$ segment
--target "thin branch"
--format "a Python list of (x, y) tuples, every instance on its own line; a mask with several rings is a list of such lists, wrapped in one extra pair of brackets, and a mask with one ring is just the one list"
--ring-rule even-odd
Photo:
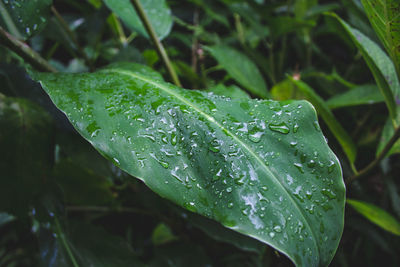
[(53, 5), (51, 8), (51, 10), (60, 24), (62, 28), (63, 29), (74, 44), (75, 45), (79, 56), (82, 57), (86, 65), (92, 70), (93, 70), (92, 65), (89, 59), (83, 49), (80, 45), (76, 36), (69, 26), (68, 24), (62, 17)]
[(395, 143), (400, 137), (400, 127), (398, 127), (389, 141), (385, 146), (383, 149), (376, 158), (376, 159), (371, 162), (371, 163), (354, 175), (347, 179), (346, 180), (346, 184), (350, 184), (351, 183), (355, 180), (360, 178), (360, 177), (364, 176), (376, 167), (379, 163), (386, 155), (390, 150)]
[(6, 31), (0, 26), (0, 43), (8, 48), (23, 58), (26, 62), (30, 64), (36, 69), (40, 71), (53, 72), (57, 72), (57, 70), (53, 67), (43, 58), (26, 44), (18, 40), (13, 36)]
[(181, 84), (178, 77), (164, 48), (156, 33), (145, 12), (140, 2), (140, 0), (131, 0), (131, 4), (132, 3), (142, 22), (145, 27), (147, 32), (152, 40), (160, 57), (161, 57), (168, 72), (174, 84), (180, 87), (181, 87)]

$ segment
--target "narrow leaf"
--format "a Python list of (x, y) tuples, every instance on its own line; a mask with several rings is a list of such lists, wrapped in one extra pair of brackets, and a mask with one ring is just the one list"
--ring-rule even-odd
[[(391, 139), (395, 132), (395, 130), (392, 123), (390, 119), (388, 119), (385, 124), (383, 129), (381, 135), (377, 150), (376, 151), (376, 155), (379, 155), (389, 141)], [(397, 140), (386, 155), (386, 157), (387, 157), (393, 154), (399, 154), (400, 152), (400, 140)]]
[[(164, 39), (170, 33), (173, 23), (172, 19), (171, 12), (165, 0), (140, 0), (143, 8), (151, 23), (155, 30), (157, 35), (160, 40)], [(142, 23), (133, 6), (129, 0), (104, 0), (105, 4), (115, 13), (119, 16), (124, 23), (132, 30), (136, 31), (140, 34), (148, 38), (149, 37)]]
[(367, 84), (363, 85), (357, 86), (341, 94), (338, 94), (331, 98), (326, 101), (326, 103), (330, 109), (333, 109), (345, 107), (362, 105), (379, 103), (384, 102), (384, 98), (376, 85)]
[(259, 97), (263, 98), (267, 97), (267, 88), (264, 80), (260, 72), (255, 64), (245, 55), (234, 49), (227, 46), (219, 45), (220, 46), (207, 47), (207, 49), (211, 54), (233, 79), (249, 91)]
[(358, 49), (359, 49), (371, 71), (380, 90), (385, 99), (391, 118), (395, 126), (398, 124), (397, 113), (398, 115), (396, 101), (400, 99), (400, 84), (393, 64), (391, 60), (379, 46), (359, 31), (353, 28), (335, 14), (330, 14), (330, 16), (334, 17), (346, 31)]
[(266, 100), (232, 99), (193, 90), (185, 90), (162, 81), (159, 74), (144, 66), (133, 64), (116, 64), (93, 73), (81, 74), (55, 74), (37, 73), (31, 74), (40, 82), (55, 104), (64, 111), (78, 131), (101, 153), (122, 169), (141, 180), (156, 193), (187, 209), (215, 220), (227, 227), (268, 244), (285, 254), (298, 266), (328, 265), (337, 249), (343, 227), (343, 216), (345, 189), (338, 160), (329, 148), (321, 132), (316, 129), (316, 111), (307, 101), (278, 102)]
[(382, 42), (386, 50), (392, 59), (394, 64), (397, 71), (398, 76), (400, 76), (400, 2), (397, 0), (362, 0), (362, 3), (366, 12), (370, 22), (375, 31)]
[(400, 222), (391, 215), (382, 209), (372, 204), (357, 200), (347, 199), (347, 203), (351, 206), (358, 212), (370, 221), (383, 229), (392, 233), (396, 235), (400, 236)]
[(327, 125), (330, 130), (343, 148), (343, 150), (351, 163), (355, 163), (354, 162), (356, 158), (357, 150), (355, 145), (351, 138), (335, 117), (323, 99), (315, 93), (315, 92), (312, 88), (302, 81), (296, 80), (290, 77), (291, 80), (304, 95), (306, 99), (310, 101), (316, 108), (319, 114), (323, 119)]

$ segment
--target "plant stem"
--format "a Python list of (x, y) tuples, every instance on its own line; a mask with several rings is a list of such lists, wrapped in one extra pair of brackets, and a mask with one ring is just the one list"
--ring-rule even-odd
[(79, 56), (81, 56), (85, 62), (85, 63), (89, 68), (89, 69), (93, 70), (92, 64), (91, 63), (89, 59), (83, 49), (80, 45), (74, 33), (70, 28), (68, 24), (62, 17), (53, 5), (51, 8), (51, 10), (60, 24), (62, 28), (63, 29), (74, 44), (75, 45)]
[(7, 32), (0, 26), (0, 44), (2, 44), (23, 58), (27, 62), (33, 66), (36, 69), (40, 71), (53, 72), (57, 72), (57, 70), (53, 67), (44, 59), (37, 53), (33, 50), (26, 44), (18, 40), (13, 36)]
[(140, 2), (140, 0), (131, 0), (131, 2), (135, 8), (135, 9), (139, 16), (146, 30), (153, 42), (159, 55), (162, 59), (167, 70), (174, 84), (180, 87), (182, 86), (177, 75), (165, 50), (155, 31), (146, 14)]
[(398, 127), (389, 141), (385, 146), (383, 149), (375, 159), (363, 169), (359, 171), (359, 172), (347, 179), (345, 180), (346, 184), (350, 184), (351, 183), (355, 180), (365, 175), (375, 168), (378, 163), (383, 159), (395, 143), (400, 137), (400, 127)]
[(69, 256), (73, 266), (75, 267), (79, 267), (79, 265), (76, 260), (69, 246), (61, 229), (60, 223), (59, 222), (57, 218), (54, 218), (55, 223), (56, 227), (57, 235), (60, 239), (62, 243), (65, 248), (68, 255)]

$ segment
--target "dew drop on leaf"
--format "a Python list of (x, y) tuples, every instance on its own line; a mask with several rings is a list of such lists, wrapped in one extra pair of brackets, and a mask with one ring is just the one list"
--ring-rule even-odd
[(269, 124), (269, 128), (273, 131), (278, 132), (284, 134), (288, 134), (290, 130), (288, 126), (287, 127), (286, 123), (282, 122), (283, 123), (275, 124)]

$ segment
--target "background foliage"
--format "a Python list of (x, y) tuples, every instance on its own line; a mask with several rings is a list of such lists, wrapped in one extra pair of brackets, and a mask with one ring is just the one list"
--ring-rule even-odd
[[(104, 158), (76, 132), (63, 113), (56, 108), (38, 83), (32, 80), (26, 71), (29, 62), (38, 70), (54, 70), (67, 73), (93, 71), (112, 63), (126, 61), (144, 64), (162, 74), (165, 80), (175, 81), (153, 44), (147, 29), (129, 1), (0, 0), (0, 26), (16, 38), (23, 41), (44, 58), (45, 63), (39, 64), (35, 55), (21, 58), (2, 35), (0, 53), (0, 266), (138, 266), (142, 265), (159, 266), (286, 266), (292, 263), (284, 255), (260, 242), (224, 228), (218, 223), (185, 210), (153, 193), (140, 181), (133, 178)], [(341, 163), (349, 200), (346, 208), (344, 232), (331, 266), (377, 266), (384, 258), (389, 266), (400, 266), (398, 248), (400, 231), (399, 160), (400, 144), (395, 142), (399, 134), (399, 23), (400, 6), (397, 1), (321, 0), (265, 1), (222, 0), (152, 1), (141, 0), (156, 33), (161, 39), (184, 88), (199, 89), (246, 102), (250, 98), (263, 98), (279, 100), (304, 99), (312, 103), (318, 112), (322, 132)]]

